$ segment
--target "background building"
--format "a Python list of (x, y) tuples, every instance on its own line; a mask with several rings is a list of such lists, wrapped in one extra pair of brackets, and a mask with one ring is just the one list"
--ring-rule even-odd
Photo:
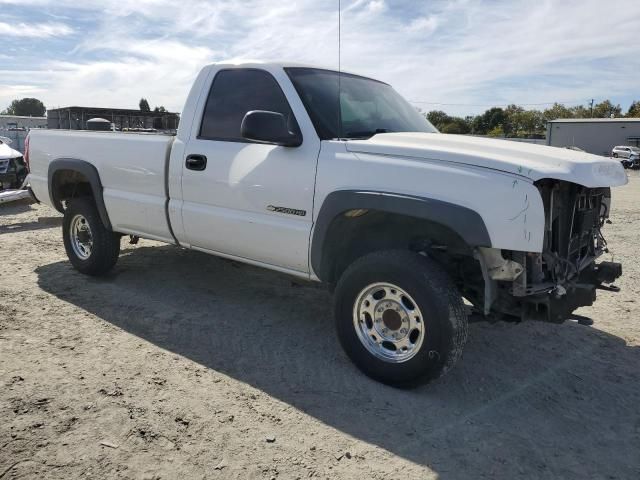
[(590, 153), (609, 156), (613, 147), (619, 145), (640, 146), (640, 118), (591, 118), (587, 119), (561, 119), (549, 121), (547, 125), (547, 144), (552, 146), (561, 147), (576, 146)]
[(87, 129), (86, 122), (93, 118), (103, 118), (113, 123), (118, 130), (135, 129), (177, 130), (179, 121), (179, 114), (170, 112), (146, 111), (131, 109), (121, 109), (86, 107), (69, 107), (47, 110), (47, 124), (49, 129), (68, 129), (83, 130)]

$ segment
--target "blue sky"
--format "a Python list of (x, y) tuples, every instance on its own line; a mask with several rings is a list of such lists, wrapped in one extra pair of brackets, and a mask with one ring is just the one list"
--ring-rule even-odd
[[(417, 1), (403, 0), (342, 0), (342, 68), (386, 81), (423, 110), (440, 109), (457, 115), (476, 114), (493, 105), (515, 103), (540, 109), (555, 101), (573, 105), (608, 98), (626, 108), (634, 98), (640, 101), (640, 0), (515, 0), (509, 1), (487, 0)], [(48, 107), (79, 105), (136, 108), (140, 97), (147, 97), (152, 107), (161, 104), (171, 110), (180, 110), (196, 72), (205, 64), (228, 59), (285, 60), (337, 67), (337, 0), (240, 1), (160, 0), (0, 0), (0, 110), (14, 99), (29, 95), (42, 99)]]

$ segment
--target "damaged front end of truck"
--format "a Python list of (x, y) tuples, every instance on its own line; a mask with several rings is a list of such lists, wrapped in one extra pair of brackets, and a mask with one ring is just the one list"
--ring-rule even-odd
[(550, 179), (535, 181), (543, 202), (545, 213), (545, 228), (542, 252), (538, 253), (481, 248), (477, 250), (475, 256), (481, 266), (485, 295), (480, 299), (485, 314), (494, 313), (498, 318), (505, 317), (540, 320), (559, 323), (570, 317), (576, 308), (592, 305), (595, 300), (597, 289), (615, 291), (619, 288), (609, 285), (622, 275), (621, 263), (597, 260), (609, 250), (602, 229), (608, 222), (611, 200), (611, 188), (589, 188), (569, 182)]

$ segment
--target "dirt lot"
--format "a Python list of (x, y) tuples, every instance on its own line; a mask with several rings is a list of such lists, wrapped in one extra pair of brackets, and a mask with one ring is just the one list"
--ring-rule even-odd
[(44, 206), (21, 204), (0, 208), (0, 479), (13, 478), (324, 478), (421, 479), (501, 478), (640, 479), (640, 256), (640, 176), (632, 172), (629, 185), (615, 191), (613, 221), (605, 231), (616, 260), (623, 262), (625, 274), (619, 282), (622, 293), (601, 292), (596, 306), (579, 311), (595, 320), (593, 328), (574, 323), (473, 324), (465, 355), (455, 370), (435, 384), (409, 391), (394, 390), (367, 379), (355, 369), (339, 348), (333, 329), (329, 294), (319, 286), (298, 284), (286, 276), (147, 241), (134, 247), (127, 245), (112, 276), (95, 280), (76, 273), (67, 262), (61, 240), (59, 214)]

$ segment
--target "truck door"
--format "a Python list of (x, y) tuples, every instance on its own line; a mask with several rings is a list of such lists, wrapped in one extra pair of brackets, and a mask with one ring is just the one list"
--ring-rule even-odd
[[(255, 68), (231, 68), (214, 71), (210, 74), (208, 95), (202, 95), (196, 111), (192, 130), (184, 152), (182, 186), (182, 213), (185, 241), (194, 248), (257, 262), (301, 273), (309, 273), (308, 244), (311, 229), (315, 174), (320, 142), (311, 122), (290, 81), (282, 69), (269, 71)], [(246, 113), (253, 110), (275, 111), (287, 117), (291, 128), (299, 128), (304, 138), (300, 147), (286, 147), (253, 142), (241, 137), (241, 123)]]

